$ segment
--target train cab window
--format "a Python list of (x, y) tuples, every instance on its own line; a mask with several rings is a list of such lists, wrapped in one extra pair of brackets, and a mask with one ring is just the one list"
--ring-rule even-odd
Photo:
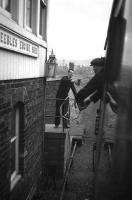
[(42, 38), (46, 40), (46, 7), (47, 9), (46, 4), (44, 0), (40, 0), (40, 14), (39, 29), (39, 34)]

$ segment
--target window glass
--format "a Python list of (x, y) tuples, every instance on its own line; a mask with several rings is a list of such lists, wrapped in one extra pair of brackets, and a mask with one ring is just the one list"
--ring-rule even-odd
[(40, 17), (39, 30), (39, 34), (43, 36), (44, 40), (45, 39), (46, 31), (46, 6), (44, 2), (44, 1), (41, 0), (40, 3)]
[(11, 175), (10, 179), (11, 181), (11, 185), (10, 189), (12, 190), (15, 186), (21, 177), (23, 173), (24, 167), (24, 162), (23, 157), (20, 157), (20, 153), (22, 156), (24, 152), (24, 145), (22, 141), (24, 140), (24, 105), (22, 102), (18, 102), (14, 107), (14, 108), (12, 111), (11, 131), (10, 148), (10, 165)]
[(26, 3), (26, 25), (31, 28), (31, 24), (32, 12), (32, 0), (27, 0)]
[(19, 3), (21, 3), (17, 0), (0, 0), (0, 7), (2, 7), (3, 8), (2, 13), (7, 17), (12, 19), (18, 23), (18, 12), (19, 14), (18, 10), (19, 12), (18, 6), (19, 8)]
[(15, 139), (12, 143), (11, 141), (11, 173), (12, 175), (15, 170), (15, 145), (16, 141)]
[(9, 12), (11, 11), (10, 7), (11, 3), (11, 0), (3, 0), (3, 8)]
[(0, 0), (0, 5), (1, 7), (9, 12), (11, 11), (11, 0)]
[(12, 135), (11, 139), (10, 143), (11, 141), (11, 174), (15, 174), (13, 173), (17, 174), (18, 173), (19, 157), (19, 147), (18, 149), (19, 143), (19, 129), (20, 129), (19, 125), (19, 121), (20, 115), (19, 108), (15, 108), (15, 109), (13, 113), (14, 116), (13, 117), (14, 119)]
[(42, 20), (43, 14), (42, 16), (43, 12), (43, 9), (42, 4), (41, 2), (40, 9), (40, 19), (39, 30), (39, 34), (42, 35)]

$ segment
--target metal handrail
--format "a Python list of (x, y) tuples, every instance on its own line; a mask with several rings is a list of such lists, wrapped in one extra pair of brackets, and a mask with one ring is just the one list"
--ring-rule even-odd
[[(67, 112), (63, 114), (62, 111), (63, 107), (67, 101), (68, 100), (76, 100), (73, 98), (66, 97), (64, 100), (65, 101), (61, 104), (60, 109), (60, 116), (63, 123), (63, 119), (65, 119), (69, 121), (69, 122), (73, 122), (78, 119), (79, 115), (73, 119), (72, 119), (69, 117), (66, 116), (70, 116), (70, 103), (68, 103), (68, 108)], [(79, 109), (78, 110), (80, 113)]]
[[(63, 108), (63, 105), (64, 107), (68, 100), (70, 101), (74, 101), (75, 99), (68, 96), (64, 99), (60, 98), (47, 98), (47, 102), (49, 100), (53, 100), (54, 101), (58, 100), (62, 101), (62, 103), (60, 107), (60, 116), (56, 116), (56, 117), (60, 117), (60, 119), (62, 126), (63, 132), (64, 130), (63, 119), (65, 119), (69, 121), (69, 122), (73, 122), (79, 118), (79, 114), (75, 117), (71, 119), (72, 118), (66, 116), (70, 116), (70, 106), (71, 108), (72, 104), (68, 103), (68, 109), (66, 113), (64, 113), (62, 112)], [(45, 115), (45, 117), (53, 117), (54, 115), (55, 114), (51, 114), (49, 115)], [(78, 112), (81, 112), (79, 110), (78, 108)], [(75, 109), (77, 105), (78, 104), (76, 104)]]

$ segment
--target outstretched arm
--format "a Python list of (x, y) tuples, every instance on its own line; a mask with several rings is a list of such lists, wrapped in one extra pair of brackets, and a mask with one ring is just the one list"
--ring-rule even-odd
[(76, 101), (80, 103), (82, 103), (83, 102), (85, 98), (89, 97), (89, 95), (90, 95), (98, 90), (103, 87), (105, 78), (104, 75), (104, 71), (102, 70), (94, 76), (87, 84), (85, 87), (84, 87), (77, 93), (76, 97)]

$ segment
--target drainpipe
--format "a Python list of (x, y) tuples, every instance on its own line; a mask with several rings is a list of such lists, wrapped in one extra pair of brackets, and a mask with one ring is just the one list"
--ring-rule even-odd
[[(44, 160), (45, 162), (44, 157), (44, 141), (45, 127), (45, 113), (46, 99), (46, 76), (44, 76), (43, 79), (43, 126), (42, 135), (43, 133), (42, 140), (42, 175), (44, 179), (45, 166), (44, 168), (45, 165), (45, 163)], [(47, 58), (47, 48), (46, 51), (45, 62), (46, 64)], [(45, 65), (44, 63), (44, 67), (45, 69)]]

